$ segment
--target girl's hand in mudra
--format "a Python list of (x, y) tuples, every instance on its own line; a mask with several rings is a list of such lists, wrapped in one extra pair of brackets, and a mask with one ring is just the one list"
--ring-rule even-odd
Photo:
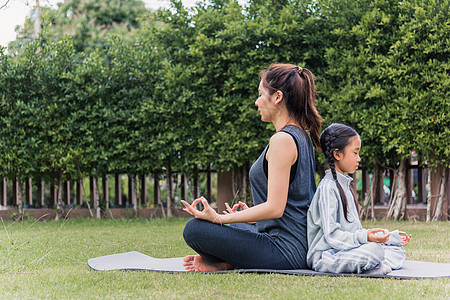
[(371, 242), (381, 243), (385, 243), (388, 241), (390, 234), (391, 233), (386, 233), (386, 229), (376, 228), (368, 231), (368, 241)]
[(411, 236), (412, 235), (408, 235), (406, 232), (400, 231), (399, 234), (400, 236), (401, 246), (405, 246), (409, 243)]
[[(181, 200), (182, 204), (186, 207), (183, 210), (194, 216), (196, 218), (202, 219), (213, 223), (221, 223), (220, 216), (209, 204), (207, 200), (203, 197), (202, 197), (193, 201), (192, 205), (183, 200)], [(204, 207), (203, 210), (198, 210), (196, 207), (198, 203), (202, 203), (203, 207)]]

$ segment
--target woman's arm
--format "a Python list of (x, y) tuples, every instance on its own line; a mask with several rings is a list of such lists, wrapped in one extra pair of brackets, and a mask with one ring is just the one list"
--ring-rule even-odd
[[(229, 214), (218, 214), (212, 209), (204, 198), (196, 199), (191, 206), (185, 201), (181, 202), (186, 206), (185, 210), (197, 218), (207, 220), (211, 222), (225, 224), (232, 223), (253, 222), (271, 219), (280, 218), (283, 214), (286, 206), (289, 184), (290, 169), (297, 158), (297, 148), (293, 138), (288, 134), (283, 132), (279, 132), (271, 138), (267, 153), (268, 167), (268, 188), (267, 201), (263, 203), (235, 213)], [(200, 211), (195, 208), (196, 204), (201, 202), (204, 206), (204, 210)]]

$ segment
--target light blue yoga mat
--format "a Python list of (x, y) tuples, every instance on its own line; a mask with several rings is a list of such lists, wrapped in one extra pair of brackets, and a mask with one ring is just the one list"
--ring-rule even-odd
[[(338, 274), (317, 272), (305, 269), (291, 270), (257, 269), (238, 269), (225, 271), (205, 272), (206, 273), (227, 273), (231, 272), (244, 273), (274, 273), (309, 276), (349, 276), (387, 278), (410, 279), (419, 279), (445, 277), (450, 277), (450, 264), (405, 260), (402, 269), (392, 271), (391, 273), (384, 275), (350, 274)], [(100, 271), (115, 270), (134, 270), (164, 272), (187, 272), (182, 265), (182, 257), (174, 258), (155, 258), (136, 251), (110, 255), (89, 259), (87, 263), (90, 268)]]

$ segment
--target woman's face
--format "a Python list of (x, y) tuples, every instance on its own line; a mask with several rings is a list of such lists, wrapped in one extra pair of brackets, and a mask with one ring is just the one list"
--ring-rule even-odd
[(259, 96), (255, 103), (261, 115), (261, 120), (265, 122), (269, 122), (273, 120), (273, 116), (274, 116), (278, 108), (275, 102), (277, 96), (277, 92), (270, 96), (269, 90), (263, 86), (263, 80), (261, 80), (259, 86), (258, 90)]

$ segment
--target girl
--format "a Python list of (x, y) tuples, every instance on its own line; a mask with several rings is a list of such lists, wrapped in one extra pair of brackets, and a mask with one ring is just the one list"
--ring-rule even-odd
[(307, 262), (309, 267), (316, 271), (336, 273), (366, 273), (383, 275), (401, 267), (405, 256), (404, 246), (408, 244), (411, 236), (399, 231), (389, 232), (384, 229), (375, 229), (367, 230), (362, 228), (350, 186), (352, 178), (344, 173), (353, 173), (357, 170), (360, 159), (359, 154), (361, 143), (359, 135), (350, 127), (340, 124), (332, 124), (324, 130), (320, 138), (321, 147), (330, 167), (325, 176), (320, 182), (308, 212), (307, 220), (308, 232), (308, 247)]
[[(273, 64), (260, 75), (259, 96), (255, 103), (264, 122), (272, 122), (276, 130), (268, 145), (251, 168), (249, 177), (251, 183), (254, 206), (249, 208), (244, 205), (241, 211), (228, 207), (228, 213), (219, 214), (211, 208), (205, 198), (196, 199), (192, 204), (182, 201), (185, 206), (185, 210), (196, 217), (186, 224), (183, 234), (186, 243), (199, 254), (184, 257), (184, 267), (190, 271), (209, 271), (238, 268), (295, 269), (307, 267), (306, 262), (307, 245), (306, 234), (306, 216), (309, 205), (315, 191), (315, 161), (312, 143), (319, 148), (320, 117), (315, 106), (315, 94), (313, 76), (309, 70), (286, 64)], [(202, 203), (204, 208), (201, 212), (195, 208), (198, 203)], [(256, 221), (256, 225), (244, 224)]]

